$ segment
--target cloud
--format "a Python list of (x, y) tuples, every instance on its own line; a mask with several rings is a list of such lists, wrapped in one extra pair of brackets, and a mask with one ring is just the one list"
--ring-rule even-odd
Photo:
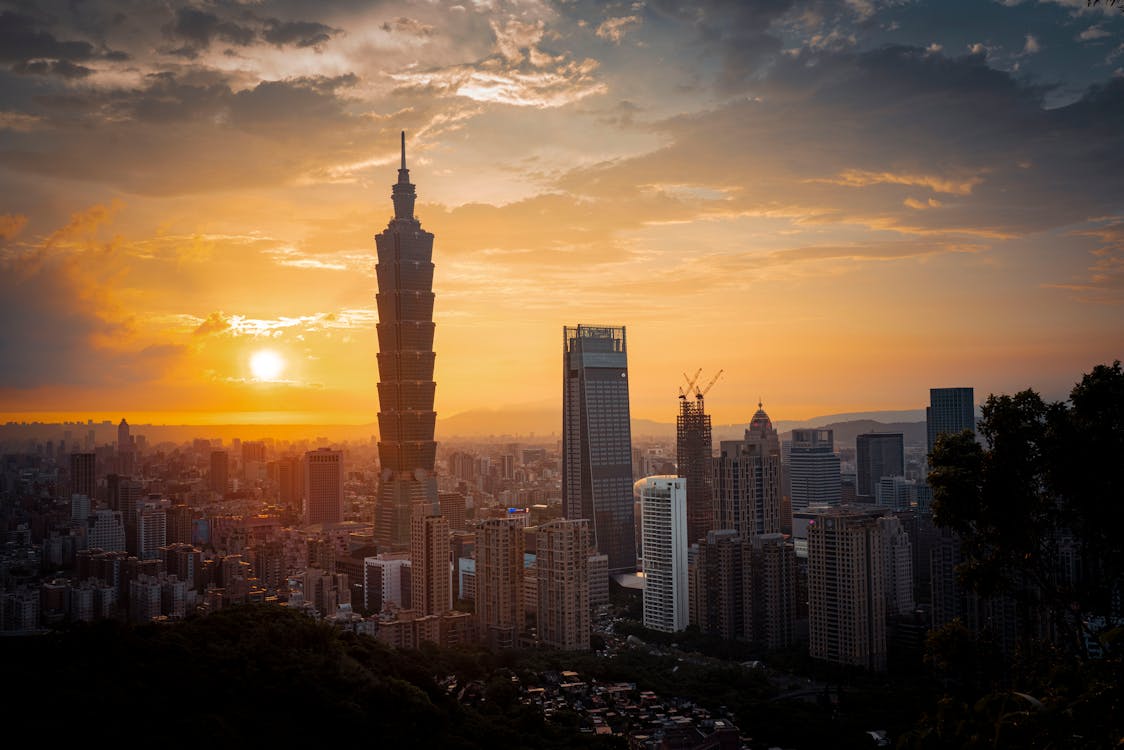
[(422, 38), (432, 36), (435, 32), (435, 27), (409, 17), (401, 16), (392, 21), (387, 21), (381, 24), (380, 28), (387, 32), (396, 32)]
[(1027, 55), (1036, 54), (1042, 49), (1037, 37), (1031, 34), (1027, 34), (1025, 38), (1025, 43), (1022, 54)]
[(607, 90), (606, 85), (595, 78), (598, 62), (592, 59), (568, 60), (565, 55), (551, 55), (538, 47), (545, 34), (545, 25), (541, 20), (531, 23), (509, 18), (504, 24), (490, 20), (494, 38), (493, 54), (479, 61), (436, 68), (391, 73), (389, 77), (397, 83), (396, 93), (430, 96), (457, 96), (480, 102), (547, 109), (564, 106)]
[(70, 79), (87, 77), (94, 72), (91, 68), (73, 63), (67, 60), (37, 60), (28, 62), (24, 61), (16, 63), (12, 68), (13, 72), (20, 74), (43, 75), (57, 75)]
[(26, 225), (28, 219), (27, 215), (7, 214), (0, 214), (0, 241), (6, 242), (17, 237)]
[(210, 48), (213, 43), (222, 42), (240, 47), (247, 47), (261, 41), (277, 46), (318, 47), (328, 41), (341, 30), (313, 21), (292, 21), (275, 18), (261, 18), (250, 12), (244, 12), (235, 20), (221, 17), (215, 13), (195, 7), (185, 6), (176, 9), (173, 20), (164, 27), (164, 33), (168, 38), (185, 42), (185, 46), (171, 51), (182, 56), (194, 58), (202, 51)]
[(0, 332), (0, 389), (31, 389), (56, 385), (114, 385), (145, 382), (159, 377), (167, 365), (182, 353), (182, 347), (164, 342), (146, 341), (137, 337), (130, 318), (117, 302), (113, 291), (124, 273), (115, 242), (102, 240), (98, 231), (110, 222), (121, 205), (97, 205), (74, 215), (69, 222), (40, 241), (22, 245), (17, 251), (0, 255), (0, 317), (4, 322)]
[(983, 181), (983, 177), (978, 175), (965, 178), (950, 178), (932, 175), (868, 171), (859, 169), (843, 170), (836, 178), (824, 178), (817, 180), (833, 184), (856, 187), (884, 184), (909, 185), (927, 187), (937, 192), (958, 195), (969, 195), (974, 187)]
[(1111, 34), (1098, 25), (1093, 25), (1082, 31), (1076, 38), (1078, 41), (1089, 41), (1104, 38), (1112, 35)]
[(0, 60), (11, 62), (37, 60), (52, 60), (85, 61), (94, 58), (97, 52), (94, 46), (87, 41), (73, 40), (61, 41), (48, 32), (37, 29), (34, 18), (12, 11), (0, 12)]
[(1052, 283), (1044, 286), (1065, 289), (1076, 293), (1078, 298), (1085, 302), (1120, 305), (1124, 303), (1124, 219), (1114, 217), (1100, 221), (1094, 227), (1073, 232), (1075, 236), (1097, 239), (1100, 243), (1091, 252), (1094, 261), (1088, 268), (1088, 274), (1086, 278), (1067, 283)]
[(318, 22), (302, 21), (283, 21), (273, 18), (266, 21), (262, 34), (264, 40), (278, 47), (289, 45), (300, 47), (316, 47), (329, 41), (339, 30)]
[(634, 15), (619, 17), (609, 18), (602, 22), (595, 31), (597, 37), (611, 41), (615, 43), (619, 43), (625, 35), (630, 27), (641, 24), (641, 17)]

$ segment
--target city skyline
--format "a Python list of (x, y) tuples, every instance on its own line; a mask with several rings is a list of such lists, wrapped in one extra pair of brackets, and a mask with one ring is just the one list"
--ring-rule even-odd
[(1121, 185), (1119, 113), (1124, 109), (1124, 13), (1079, 2), (736, 4), (692, 7), (492, 2), (463, 6), (401, 2), (360, 9), (344, 4), (258, 3), (252, 13), (177, 3), (142, 8), (105, 1), (0, 6), (6, 68), (0, 71), (0, 318), (0, 421), (121, 418), (137, 422), (370, 424), (377, 413), (373, 228), (385, 218), (386, 168), (398, 160), (398, 132), (407, 130), (417, 178), (427, 188), (417, 212), (438, 236), (436, 412), (445, 417), (479, 408), (555, 403), (556, 327), (570, 320), (612, 320), (631, 329), (630, 397), (634, 417), (671, 421), (680, 372), (726, 370), (708, 403), (716, 424), (745, 422), (761, 396), (778, 418), (923, 406), (927, 388), (972, 384), (980, 396), (1034, 387), (1050, 398), (1063, 398), (1077, 373), (1119, 357), (1124, 319), (1120, 279), (1124, 222), (1114, 201)]

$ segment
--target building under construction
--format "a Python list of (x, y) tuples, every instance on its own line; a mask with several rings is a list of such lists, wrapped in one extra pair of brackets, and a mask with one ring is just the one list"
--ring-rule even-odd
[(677, 423), (677, 471), (679, 476), (686, 479), (686, 502), (688, 543), (693, 543), (705, 538), (708, 531), (715, 527), (712, 495), (710, 465), (712, 450), (711, 417), (705, 413), (704, 396), (721, 374), (721, 369), (705, 388), (694, 387), (701, 370), (693, 378), (689, 378), (685, 389), (680, 389)]

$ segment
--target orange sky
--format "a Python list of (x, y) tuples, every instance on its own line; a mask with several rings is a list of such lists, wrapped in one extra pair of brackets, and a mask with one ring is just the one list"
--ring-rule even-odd
[[(435, 234), (438, 416), (482, 408), (560, 404), (561, 327), (579, 323), (627, 325), (633, 416), (672, 422), (683, 371), (725, 372), (706, 400), (716, 423), (747, 421), (760, 395), (775, 420), (839, 412), (923, 407), (931, 386), (974, 386), (978, 395), (1029, 387), (1060, 398), (1083, 372), (1124, 352), (1124, 162), (1124, 17), (1060, 2), (991, 7), (954, 25), (926, 21), (932, 3), (702, 4), (687, 12), (666, 5), (525, 2), (348, 4), (264, 2), (236, 12), (227, 6), (128, 6), (111, 1), (3, 12), (7, 51), (0, 83), (0, 419), (153, 417), (153, 421), (371, 423), (376, 412), (374, 235), (387, 225), (400, 129), (405, 129), (422, 226)], [(270, 383), (250, 367), (251, 357), (268, 349), (283, 363)], [(970, 8), (956, 1), (942, 7), (954, 15)]]

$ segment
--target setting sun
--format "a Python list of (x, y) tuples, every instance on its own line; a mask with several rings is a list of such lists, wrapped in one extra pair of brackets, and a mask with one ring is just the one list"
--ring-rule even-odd
[(253, 354), (250, 361), (251, 370), (255, 379), (261, 381), (276, 381), (284, 368), (284, 361), (276, 352), (269, 350), (262, 350)]

